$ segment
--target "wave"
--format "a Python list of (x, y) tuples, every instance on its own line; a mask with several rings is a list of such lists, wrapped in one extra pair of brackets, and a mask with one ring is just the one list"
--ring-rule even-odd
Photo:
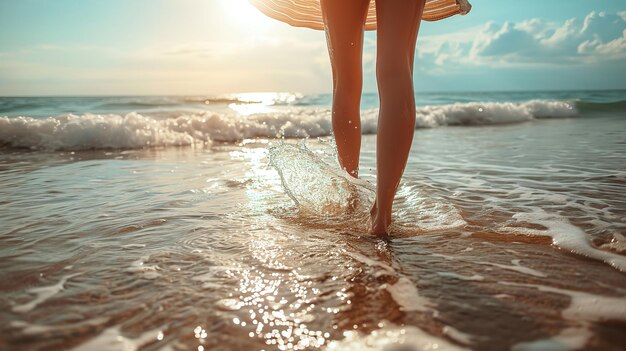
[(229, 104), (233, 103), (238, 104), (251, 104), (280, 105), (284, 106), (291, 105), (299, 105), (302, 103), (307, 104), (306, 101), (302, 101), (305, 96), (298, 93), (289, 93), (267, 92), (265, 93), (248, 93), (230, 94), (208, 97), (186, 97), (182, 100), (186, 103), (215, 104)]
[[(218, 142), (233, 142), (253, 138), (296, 138), (319, 137), (331, 135), (331, 111), (327, 108), (298, 108), (294, 107), (246, 116), (229, 113), (206, 112), (179, 116), (175, 118), (160, 119), (134, 112), (124, 115), (109, 114), (105, 115), (94, 114), (72, 115), (42, 119), (27, 117), (0, 117), (0, 147), (59, 150), (142, 148), (160, 146), (185, 146)], [(416, 113), (416, 128), (432, 128), (444, 126), (470, 126), (493, 125), (524, 122), (544, 118), (555, 118), (574, 117), (578, 115), (577, 107), (567, 101), (533, 100), (521, 103), (507, 102), (462, 103), (418, 107)], [(362, 130), (364, 134), (373, 134), (376, 130), (378, 114), (377, 108), (362, 111)]]
[(97, 106), (97, 107), (101, 109), (124, 108), (159, 108), (173, 106), (177, 106), (180, 104), (175, 101), (168, 101), (162, 100), (160, 101), (141, 101), (113, 102), (109, 102), (103, 103)]
[(216, 97), (212, 98), (202, 97), (188, 97), (184, 99), (184, 103), (190, 103), (207, 104), (205, 105), (214, 104), (232, 104), (230, 103), (244, 104), (261, 103), (261, 101), (243, 101), (235, 97)]
[(588, 112), (622, 112), (626, 113), (626, 101), (622, 100), (623, 101), (603, 102), (579, 101), (575, 101), (575, 106), (581, 113)]

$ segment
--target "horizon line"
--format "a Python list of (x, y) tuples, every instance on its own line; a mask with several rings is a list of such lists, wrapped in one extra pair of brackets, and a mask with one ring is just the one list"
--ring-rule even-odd
[[(110, 94), (87, 94), (83, 95), (77, 94), (72, 94), (64, 95), (60, 94), (38, 95), (31, 94), (5, 95), (0, 95), (0, 98), (88, 98), (117, 97), (202, 97), (228, 95), (249, 94), (272, 94), (270, 93), (280, 94), (323, 95), (332, 95), (332, 92), (317, 92), (303, 93), (295, 91), (241, 91), (239, 92), (216, 93), (196, 94)], [(593, 92), (626, 91), (626, 87), (613, 89), (609, 88), (597, 89), (548, 89), (526, 90), (473, 90), (429, 91), (415, 91), (414, 94), (448, 94), (471, 93), (475, 94), (480, 93), (532, 93), (555, 92)], [(363, 92), (362, 95), (378, 95), (378, 92)]]

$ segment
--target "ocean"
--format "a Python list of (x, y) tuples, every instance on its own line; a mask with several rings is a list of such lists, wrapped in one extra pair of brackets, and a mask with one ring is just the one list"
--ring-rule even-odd
[(388, 238), (369, 237), (365, 227), (375, 184), (375, 137), (378, 97), (365, 93), (362, 102), (363, 142), (359, 180), (347, 176), (338, 168), (330, 121), (330, 94), (255, 93), (202, 96), (106, 97), (0, 97), (0, 174), (0, 350), (444, 350), (624, 350), (626, 328), (626, 91), (564, 91), (548, 92), (416, 93), (417, 115), (414, 143), (394, 206), (392, 232)]

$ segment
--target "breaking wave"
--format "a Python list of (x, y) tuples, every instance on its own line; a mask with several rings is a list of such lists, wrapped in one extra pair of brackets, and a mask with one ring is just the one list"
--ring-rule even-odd
[[(160, 146), (187, 146), (217, 142), (234, 142), (251, 138), (301, 138), (327, 136), (331, 134), (331, 114), (329, 108), (295, 107), (246, 116), (230, 113), (207, 112), (183, 115), (175, 118), (163, 119), (134, 112), (124, 115), (108, 114), (104, 115), (96, 114), (70, 115), (40, 119), (28, 117), (0, 117), (0, 147), (61, 150), (142, 148)], [(575, 105), (565, 101), (533, 100), (521, 103), (507, 102), (463, 103), (417, 107), (415, 128), (432, 128), (444, 126), (476, 126), (526, 122), (543, 118), (577, 117), (578, 111)], [(362, 110), (362, 130), (364, 134), (373, 134), (376, 130), (378, 113), (377, 109)]]

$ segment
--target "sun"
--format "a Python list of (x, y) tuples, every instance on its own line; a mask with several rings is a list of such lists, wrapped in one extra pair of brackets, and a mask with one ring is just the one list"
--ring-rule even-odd
[(220, 0), (225, 14), (229, 20), (241, 25), (258, 30), (263, 28), (268, 22), (270, 20), (257, 9), (247, 0)]

